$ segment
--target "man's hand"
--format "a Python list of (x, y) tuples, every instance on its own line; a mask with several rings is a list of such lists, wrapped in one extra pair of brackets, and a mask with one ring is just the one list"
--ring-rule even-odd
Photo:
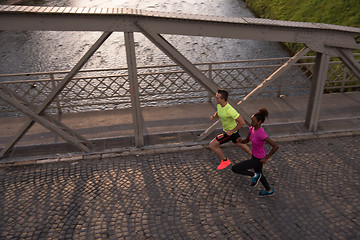
[(234, 131), (232, 130), (227, 130), (225, 131), (228, 136), (232, 136), (230, 135), (234, 134)]
[(217, 112), (211, 116), (210, 117), (210, 121), (212, 121), (217, 118), (218, 118)]

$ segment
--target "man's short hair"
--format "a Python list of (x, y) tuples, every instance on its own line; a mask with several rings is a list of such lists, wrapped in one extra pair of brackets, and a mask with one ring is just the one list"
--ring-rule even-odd
[(229, 94), (226, 90), (222, 89), (220, 89), (216, 92), (222, 96), (220, 97), (226, 101), (228, 100), (228, 98)]

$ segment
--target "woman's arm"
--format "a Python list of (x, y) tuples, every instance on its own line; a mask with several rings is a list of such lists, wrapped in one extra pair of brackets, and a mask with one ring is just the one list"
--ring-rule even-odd
[(249, 143), (250, 139), (250, 134), (249, 132), (245, 140), (238, 141), (240, 142), (238, 143), (245, 144)]
[(259, 161), (264, 164), (265, 164), (270, 157), (277, 151), (279, 147), (278, 144), (273, 141), (268, 137), (265, 140), (265, 142), (269, 143), (268, 144), (272, 146), (272, 148), (270, 152), (266, 155), (267, 156)]

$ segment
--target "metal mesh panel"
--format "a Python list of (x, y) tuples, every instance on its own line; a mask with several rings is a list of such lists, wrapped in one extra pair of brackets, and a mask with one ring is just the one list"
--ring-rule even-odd
[[(66, 86), (46, 111), (51, 113), (60, 112), (95, 111), (131, 107), (130, 90), (127, 69), (123, 69), (89, 70), (79, 72)], [(142, 106), (146, 106), (198, 102), (206, 101), (211, 97), (202, 85), (176, 65), (138, 67), (139, 94)], [(227, 89), (234, 100), (240, 100), (250, 92), (284, 63), (289, 58), (281, 58), (277, 59), (267, 59), (231, 62), (195, 64), (201, 71), (221, 88)], [(10, 90), (29, 103), (37, 107), (43, 102), (62, 80), (68, 72), (48, 72), (42, 73), (0, 75), (0, 85)], [(258, 97), (264, 97), (286, 95), (304, 95), (308, 94), (314, 67), (314, 62), (296, 64), (261, 93)], [(349, 91), (359, 89), (359, 80), (339, 61), (331, 61), (329, 67), (326, 91)], [(0, 100), (0, 116), (20, 116), (20, 113)]]
[(128, 76), (126, 75), (118, 75), (114, 76), (94, 77), (88, 77), (76, 78), (69, 82), (59, 96), (59, 100), (63, 104), (62, 108), (64, 108), (68, 111), (75, 111), (97, 110), (112, 109), (117, 106), (126, 105), (130, 104), (130, 98)]
[(360, 83), (356, 76), (341, 62), (330, 62), (329, 67), (327, 81), (325, 86), (325, 90), (328, 92), (333, 91), (341, 92), (352, 91), (360, 90)]

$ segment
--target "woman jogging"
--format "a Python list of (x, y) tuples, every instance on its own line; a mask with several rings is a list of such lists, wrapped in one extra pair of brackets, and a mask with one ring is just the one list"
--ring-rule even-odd
[[(232, 171), (239, 174), (250, 176), (252, 177), (251, 186), (255, 187), (258, 183), (260, 181), (265, 188), (265, 190), (260, 191), (259, 195), (263, 197), (264, 196), (270, 196), (274, 194), (274, 191), (270, 187), (266, 178), (262, 172), (263, 164), (266, 164), (269, 158), (278, 150), (279, 146), (273, 141), (268, 137), (261, 125), (265, 120), (268, 115), (268, 111), (264, 108), (262, 108), (251, 117), (251, 127), (249, 128), (249, 132), (246, 139), (241, 141), (242, 144), (247, 144), (250, 140), (252, 143), (252, 155), (251, 159), (236, 164), (232, 167)], [(265, 147), (265, 142), (272, 146), (271, 150), (267, 155)], [(248, 170), (249, 169), (254, 169), (255, 173)]]

